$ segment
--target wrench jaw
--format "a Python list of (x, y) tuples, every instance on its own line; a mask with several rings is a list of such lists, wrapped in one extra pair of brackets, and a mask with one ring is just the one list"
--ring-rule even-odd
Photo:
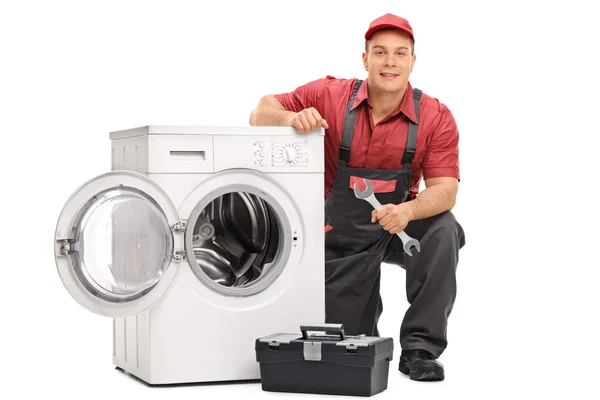
[(355, 182), (354, 185), (353, 185), (355, 197), (359, 199), (362, 199), (361, 195), (362, 193), (358, 188), (357, 184)]
[(366, 187), (365, 191), (360, 191), (356, 183), (353, 185), (355, 196), (360, 199), (365, 199), (374, 194), (374, 190), (372, 184), (367, 179), (363, 178), (363, 182), (364, 182)]
[(410, 256), (412, 256), (411, 248), (413, 245), (417, 252), (420, 252), (420, 244), (418, 241), (414, 240), (409, 240), (404, 247), (405, 252)]

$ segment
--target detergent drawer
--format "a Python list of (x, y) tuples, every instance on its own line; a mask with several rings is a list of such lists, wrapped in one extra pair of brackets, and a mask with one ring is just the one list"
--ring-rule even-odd
[[(393, 340), (389, 338), (361, 336), (345, 336), (342, 324), (320, 324), (322, 325), (300, 326), (300, 334), (280, 333), (256, 339), (255, 346), (257, 361), (260, 365), (262, 391), (342, 395), (363, 396), (372, 396), (387, 389), (389, 364), (393, 357)], [(308, 331), (321, 331), (325, 333), (308, 335)]]
[(163, 135), (148, 135), (148, 173), (211, 173), (214, 171), (213, 150), (213, 143), (214, 139), (212, 135), (170, 134)]

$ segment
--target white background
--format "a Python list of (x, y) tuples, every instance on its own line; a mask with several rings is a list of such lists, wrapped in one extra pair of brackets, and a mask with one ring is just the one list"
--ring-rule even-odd
[(52, 242), (56, 220), (65, 201), (82, 182), (110, 169), (109, 131), (151, 124), (248, 125), (248, 114), (263, 94), (286, 91), (328, 74), (340, 77), (367, 77), (361, 62), (364, 33), (372, 19), (389, 11), (407, 17), (415, 30), (417, 60), (411, 82), (450, 107), (460, 128), (461, 184), (455, 213), (467, 233), (467, 245), (461, 253), (457, 302), (449, 323), (449, 347), (440, 360), (446, 365), (447, 381), (432, 384), (412, 382), (397, 371), (399, 326), (406, 307), (403, 270), (384, 265), (382, 335), (394, 338), (396, 351), (390, 367), (389, 386), (378, 398), (528, 398), (539, 394), (598, 399), (598, 267), (598, 162), (598, 26), (590, 1), (507, 1), (485, 2), (449, 1), (367, 1), (216, 2), (209, 7), (196, 2), (102, 1), (103, 2), (12, 1), (0, 5), (0, 104), (2, 205), (1, 373), (0, 398), (19, 398), (33, 394), (66, 398), (208, 398), (243, 395), (252, 398), (299, 398), (303, 395), (262, 393), (259, 384), (150, 388), (115, 371), (111, 363), (111, 321), (85, 311), (69, 297), (56, 272)]

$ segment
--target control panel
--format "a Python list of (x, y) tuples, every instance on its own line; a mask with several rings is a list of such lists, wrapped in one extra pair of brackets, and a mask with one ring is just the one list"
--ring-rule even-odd
[(265, 166), (269, 165), (273, 167), (308, 167), (308, 141), (287, 141), (259, 140), (254, 143), (254, 154), (256, 157), (256, 163), (261, 166)]
[(235, 168), (254, 168), (260, 170), (278, 172), (282, 171), (311, 172), (317, 172), (323, 169), (323, 136), (316, 136), (303, 138), (279, 136), (243, 136), (215, 135), (214, 160), (216, 169)]

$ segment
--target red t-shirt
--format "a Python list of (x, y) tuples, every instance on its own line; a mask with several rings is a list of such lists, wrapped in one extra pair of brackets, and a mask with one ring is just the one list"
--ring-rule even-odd
[[(400, 169), (402, 157), (406, 146), (409, 119), (416, 122), (412, 85), (408, 84), (404, 98), (399, 107), (374, 127), (371, 107), (368, 100), (368, 78), (359, 89), (353, 107), (360, 107), (357, 113), (356, 124), (350, 150), (350, 158), (347, 167), (379, 169)], [(415, 154), (412, 162), (411, 195), (418, 194), (421, 180), (436, 177), (454, 177), (460, 180), (459, 169), (459, 134), (455, 120), (449, 109), (436, 99), (423, 93), (421, 97), (419, 123)], [(275, 98), (288, 110), (298, 112), (306, 108), (314, 107), (328, 123), (329, 127), (325, 135), (325, 198), (329, 195), (333, 186), (338, 162), (346, 107), (357, 79), (339, 79), (328, 76), (298, 87), (292, 92), (276, 94)]]

